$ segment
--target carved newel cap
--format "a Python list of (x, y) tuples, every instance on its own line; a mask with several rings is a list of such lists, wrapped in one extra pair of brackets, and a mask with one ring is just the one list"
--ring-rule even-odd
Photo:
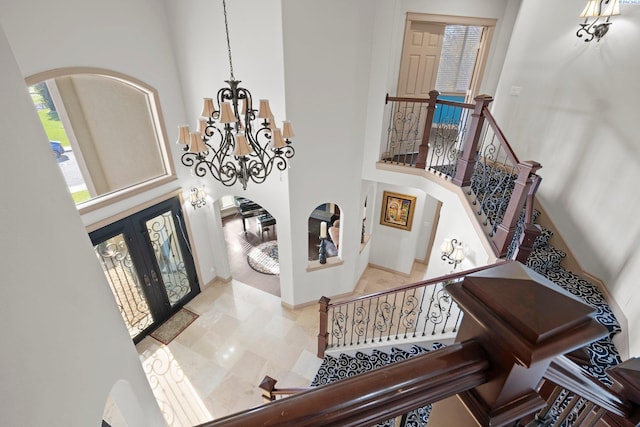
[(464, 281), (447, 286), (447, 290), (464, 310), (485, 328), (485, 332), (494, 339), (496, 344), (508, 348), (522, 365), (529, 366), (535, 362), (569, 352), (605, 335), (608, 330), (593, 319), (595, 310), (547, 279), (518, 262), (508, 262), (486, 270), (466, 276)]

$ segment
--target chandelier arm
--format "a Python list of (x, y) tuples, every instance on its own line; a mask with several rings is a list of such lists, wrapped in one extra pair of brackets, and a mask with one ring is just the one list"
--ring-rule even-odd
[[(287, 159), (292, 158), (295, 153), (290, 140), (286, 138), (284, 147), (273, 148), (272, 115), (256, 122), (259, 111), (253, 108), (251, 91), (239, 86), (241, 81), (234, 79), (226, 4), (226, 0), (223, 0), (223, 4), (230, 72), (230, 79), (225, 81), (229, 86), (219, 89), (216, 98), (220, 109), (211, 111), (201, 135), (206, 151), (201, 151), (201, 147), (195, 148), (201, 152), (185, 152), (181, 159), (183, 165), (193, 168), (195, 175), (202, 177), (209, 173), (224, 186), (232, 186), (239, 180), (246, 191), (247, 182), (263, 183), (275, 167), (282, 172), (287, 168)], [(245, 142), (238, 138), (242, 135), (249, 147), (244, 146)], [(232, 107), (232, 113), (227, 108), (230, 103)], [(280, 138), (277, 145), (283, 145)], [(242, 111), (239, 110), (243, 100)], [(254, 127), (258, 128), (254, 133)]]

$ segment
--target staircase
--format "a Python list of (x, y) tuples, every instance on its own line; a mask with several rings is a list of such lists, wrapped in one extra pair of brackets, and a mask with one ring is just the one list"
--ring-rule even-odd
[[(525, 265), (548, 279), (563, 289), (581, 300), (596, 309), (595, 319), (609, 330), (609, 335), (585, 347), (583, 354), (579, 355), (574, 352), (572, 360), (604, 384), (610, 386), (612, 382), (605, 372), (606, 368), (619, 364), (621, 359), (612, 339), (615, 334), (621, 331), (621, 327), (597, 285), (564, 268), (561, 263), (567, 254), (548, 243), (555, 232), (541, 227), (541, 233), (536, 240), (531, 253)], [(510, 253), (514, 252), (519, 236), (519, 231), (514, 238), (510, 249)], [(535, 223), (541, 213), (534, 209), (533, 217)], [(519, 227), (520, 232), (523, 227)]]
[[(604, 384), (611, 385), (611, 380), (605, 373), (605, 369), (620, 363), (621, 359), (617, 350), (611, 339), (621, 328), (598, 286), (561, 266), (567, 254), (549, 243), (554, 232), (536, 224), (541, 212), (533, 208), (532, 220), (541, 231), (526, 262), (527, 266), (548, 279), (563, 289), (596, 309), (595, 319), (609, 330), (608, 336), (587, 346), (582, 353), (573, 351), (572, 360)], [(483, 225), (489, 228), (489, 236), (495, 231), (495, 227), (501, 222), (506, 209), (504, 201), (513, 190), (517, 175), (508, 169), (477, 162), (472, 176), (468, 194), (470, 203), (475, 206), (477, 214), (483, 218)], [(507, 251), (506, 259), (514, 259), (525, 224), (525, 212), (523, 211), (519, 219), (517, 229)], [(448, 177), (453, 173), (448, 166), (440, 168), (436, 171)]]
[[(606, 386), (610, 386), (614, 383), (604, 371), (622, 362), (612, 338), (621, 328), (598, 286), (563, 267), (562, 262), (567, 254), (549, 244), (554, 232), (537, 225), (541, 231), (526, 262), (527, 266), (596, 310), (595, 320), (606, 327), (609, 332), (607, 336), (567, 355), (578, 366)], [(369, 350), (368, 354), (362, 351), (357, 351), (353, 354), (341, 353), (336, 356), (326, 354), (311, 386), (317, 386), (327, 384), (362, 373), (442, 347), (442, 344), (436, 343), (425, 347), (414, 345), (403, 351), (398, 343), (387, 352), (377, 349)], [(512, 191), (516, 176), (502, 168), (484, 167), (475, 170), (469, 190), (470, 203), (477, 206), (478, 215), (483, 218), (487, 227), (495, 230), (494, 224), (499, 224), (505, 211), (505, 193)], [(432, 406), (426, 405), (399, 418), (386, 421), (380, 426), (425, 426)], [(513, 258), (518, 248), (524, 227), (525, 212), (520, 217), (517, 229), (508, 251), (507, 259)], [(568, 405), (568, 393), (563, 392), (550, 409), (550, 419), (556, 419)], [(573, 418), (569, 416), (562, 426), (572, 426), (577, 414)], [(534, 225), (540, 215), (540, 211), (534, 210), (532, 216)]]
[[(327, 354), (311, 384), (313, 387), (327, 384), (356, 375), (360, 374), (416, 356), (444, 347), (439, 342), (423, 346), (413, 345), (405, 349), (395, 345), (388, 350), (373, 349), (369, 354), (358, 350), (352, 355), (344, 353), (334, 356)], [(382, 427), (405, 426), (426, 426), (431, 409), (431, 404), (409, 412), (398, 419), (392, 419), (376, 425)]]

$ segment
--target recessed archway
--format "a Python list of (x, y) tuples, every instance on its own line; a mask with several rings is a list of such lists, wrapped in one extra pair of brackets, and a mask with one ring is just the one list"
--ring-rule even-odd
[(277, 237), (277, 218), (262, 206), (252, 200), (242, 197), (228, 195), (221, 198), (219, 202), (221, 213), (223, 230), (226, 243), (230, 270), (232, 278), (248, 285), (280, 297), (280, 276)]

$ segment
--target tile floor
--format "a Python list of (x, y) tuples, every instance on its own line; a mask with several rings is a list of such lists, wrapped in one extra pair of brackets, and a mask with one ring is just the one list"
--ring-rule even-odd
[[(165, 345), (148, 336), (137, 345), (141, 362), (169, 426), (192, 426), (262, 404), (261, 394), (258, 385), (265, 375), (273, 376), (282, 387), (308, 386), (322, 361), (315, 356), (318, 317), (317, 306), (313, 305), (295, 311), (282, 307), (279, 297), (234, 280), (228, 283), (216, 283), (206, 288), (186, 306), (200, 317), (169, 344)], [(426, 266), (416, 263), (412, 275), (408, 277), (368, 267), (355, 289), (356, 294), (368, 293), (422, 280)]]

